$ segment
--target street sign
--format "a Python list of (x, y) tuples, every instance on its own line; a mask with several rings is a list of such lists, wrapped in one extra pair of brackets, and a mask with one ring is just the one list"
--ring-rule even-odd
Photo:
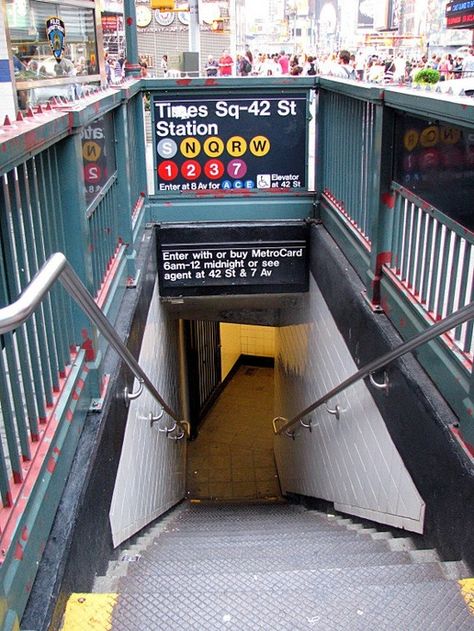
[(265, 223), (248, 222), (223, 224), (169, 224), (157, 227), (158, 261), (158, 272), (161, 297), (282, 293), (304, 292), (308, 290), (308, 248), (309, 230), (305, 222)]
[(286, 193), (307, 190), (306, 174), (307, 154), (307, 96), (305, 92), (289, 92), (285, 96), (280, 90), (278, 94), (269, 92), (260, 96), (249, 95), (212, 97), (206, 96), (153, 96), (152, 103), (157, 193), (201, 195), (211, 194), (250, 194), (258, 192)]

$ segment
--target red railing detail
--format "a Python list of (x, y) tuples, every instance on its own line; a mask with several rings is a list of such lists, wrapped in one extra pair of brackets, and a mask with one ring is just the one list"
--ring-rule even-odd
[(107, 265), (107, 270), (99, 290), (96, 296), (96, 303), (101, 309), (105, 303), (112, 282), (115, 276), (116, 272), (121, 260), (120, 254), (125, 245), (120, 238), (116, 247), (116, 248)]
[(145, 193), (141, 192), (139, 197), (133, 207), (131, 215), (132, 223), (135, 223), (136, 220), (145, 203)]
[[(53, 394), (53, 404), (49, 409), (49, 413), (45, 423), (41, 427), (39, 441), (33, 441), (30, 437), (31, 460), (22, 463), (23, 480), (17, 484), (12, 478), (10, 482), (10, 490), (8, 494), (8, 505), (0, 509), (0, 564), (3, 562), (10, 547), (18, 522), (22, 515), (29, 500), (33, 488), (39, 476), (59, 424), (56, 414), (57, 406), (65, 390), (72, 366), (77, 357), (77, 353), (71, 357), (71, 363), (67, 368), (65, 377), (61, 378), (59, 392)], [(47, 469), (51, 475), (54, 471), (56, 460), (59, 455), (60, 451), (57, 447), (53, 451), (53, 455), (48, 462)], [(78, 380), (74, 393), (78, 398), (84, 385), (85, 371), (83, 368), (83, 378)], [(68, 409), (66, 413), (67, 420), (72, 419), (74, 410)], [(24, 527), (20, 537), (25, 541), (27, 537), (27, 531)], [(17, 553), (20, 554), (21, 542), (17, 542)]]
[(338, 199), (333, 195), (329, 189), (324, 189), (323, 194), (328, 202), (329, 201), (333, 208), (340, 213), (344, 217), (346, 221), (354, 230), (359, 237), (361, 237), (361, 243), (370, 251), (371, 242), (367, 235), (358, 224), (348, 213), (345, 208), (345, 205), (343, 201)]

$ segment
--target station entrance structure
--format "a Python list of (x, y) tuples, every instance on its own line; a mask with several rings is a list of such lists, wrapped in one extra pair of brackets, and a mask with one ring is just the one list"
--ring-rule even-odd
[[(73, 102), (55, 101), (1, 127), (2, 210), (0, 252), (1, 308), (14, 303), (52, 253), (61, 252), (134, 356), (139, 358), (154, 306), (154, 361), (149, 365), (154, 386), (166, 402), (165, 417), (174, 411), (181, 422), (189, 408), (182, 370), (183, 320), (233, 321), (250, 317), (257, 323), (274, 323), (288, 334), (293, 324), (303, 325), (296, 337), (282, 338), (286, 366), (294, 343), (300, 344), (291, 379), (300, 397), (291, 395), (285, 381), (276, 416), (292, 417), (312, 401), (296, 376), (311, 383), (311, 327), (299, 320), (306, 293), (317, 284), (336, 326), (325, 342), (338, 335), (356, 369), (472, 303), (474, 256), (472, 226), (473, 152), (472, 103), (461, 96), (447, 102), (437, 94), (320, 78), (272, 78), (259, 79), (132, 79)], [(108, 338), (92, 324), (89, 317), (55, 284), (29, 320), (13, 329), (2, 321), (0, 394), (2, 417), (2, 448), (0, 469), (2, 560), (0, 573), (3, 628), (15, 628), (29, 601), (30, 614), (42, 598), (51, 617), (58, 594), (69, 581), (66, 558), (74, 559), (82, 545), (81, 581), (86, 585), (93, 559), (104, 560), (111, 552), (110, 510), (122, 441), (131, 410), (151, 432), (160, 409), (140, 407), (135, 395), (143, 383), (110, 349)], [(472, 470), (473, 330), (470, 318), (431, 343), (416, 348), (416, 356), (386, 369), (392, 386), (381, 392), (374, 385), (364, 384), (421, 498), (414, 531), (423, 532), (447, 556), (473, 562)], [(167, 444), (160, 453), (168, 464), (154, 516), (178, 502), (185, 492), (181, 464), (186, 451), (180, 423), (155, 434)], [(297, 467), (302, 442), (278, 435), (275, 448)], [(294, 484), (295, 470), (289, 464), (279, 470), (288, 491), (307, 496), (308, 483)], [(145, 123), (151, 118), (153, 174), (147, 181)], [(345, 510), (374, 520), (381, 514), (368, 504), (356, 510), (346, 499), (338, 501)], [(410, 528), (402, 509), (389, 524)], [(330, 377), (328, 390), (346, 375)], [(396, 492), (401, 500), (409, 482)], [(348, 395), (344, 410), (355, 404)]]

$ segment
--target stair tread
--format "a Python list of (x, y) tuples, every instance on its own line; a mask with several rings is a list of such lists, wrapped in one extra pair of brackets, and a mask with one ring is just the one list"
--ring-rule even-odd
[(160, 539), (156, 541), (154, 546), (150, 546), (139, 553), (144, 557), (157, 560), (184, 560), (188, 561), (207, 559), (217, 559), (221, 557), (243, 559), (248, 557), (253, 558), (280, 558), (289, 554), (293, 555), (298, 554), (308, 556), (316, 556), (322, 552), (329, 550), (334, 550), (341, 554), (349, 554), (359, 551), (385, 552), (389, 550), (385, 541), (374, 541), (367, 537), (354, 538), (330, 537), (320, 538), (314, 537), (310, 539), (289, 541), (290, 553), (286, 551), (284, 545), (275, 538), (271, 541), (266, 541), (264, 547), (260, 541), (257, 545), (251, 538), (243, 542), (226, 543), (222, 540), (221, 545), (217, 546), (213, 543), (205, 542), (196, 545), (192, 548), (187, 547), (183, 549), (175, 545), (163, 545)]
[(391, 551), (382, 531), (370, 534), (351, 520), (331, 520), (324, 514), (309, 512), (300, 506), (284, 505), (224, 505), (195, 504), (168, 516), (166, 522), (142, 534), (124, 555), (124, 559), (112, 563), (107, 576), (97, 582), (97, 591), (118, 591), (119, 597), (113, 615), (113, 631), (128, 631), (132, 629), (187, 631), (212, 631), (226, 627), (247, 631), (270, 629), (294, 631), (316, 628), (320, 631), (346, 630), (354, 631), (406, 629), (411, 630), (462, 631), (472, 628), (472, 619), (461, 595), (457, 580), (447, 579), (442, 565), (423, 554), (415, 559), (400, 545)]
[(282, 554), (273, 558), (256, 558), (240, 559), (228, 558), (192, 560), (170, 559), (162, 560), (142, 556), (136, 563), (131, 563), (128, 572), (130, 574), (144, 573), (174, 576), (189, 575), (195, 572), (201, 573), (240, 572), (277, 571), (295, 569), (316, 569), (324, 567), (354, 567), (364, 565), (381, 565), (408, 564), (412, 562), (410, 556), (405, 552), (379, 552), (367, 551), (349, 555), (345, 553), (338, 554), (336, 550), (332, 549), (327, 551), (322, 551), (315, 555), (295, 555), (291, 553)]
[[(219, 548), (239, 546), (252, 547), (260, 547), (264, 545), (286, 547), (294, 542), (311, 545), (316, 542), (338, 542), (342, 543), (354, 541), (367, 541), (374, 542), (369, 533), (330, 532), (312, 531), (306, 531), (299, 533), (290, 532), (259, 534), (255, 533), (225, 534), (210, 536), (201, 536), (180, 538), (176, 532), (176, 536), (170, 536), (170, 533), (164, 533), (150, 539), (149, 543), (155, 545), (159, 544), (163, 549), (175, 549), (179, 546), (180, 550), (187, 551), (188, 549)], [(379, 539), (377, 543), (387, 547), (387, 540)]]
[[(174, 523), (183, 528), (202, 528), (207, 529), (216, 527), (220, 527), (225, 524), (227, 526), (239, 526), (247, 524), (264, 524), (269, 523), (273, 524), (294, 523), (299, 523), (303, 524), (310, 523), (321, 526), (331, 525), (329, 519), (318, 518), (310, 514), (305, 513), (301, 514), (294, 514), (290, 513), (286, 515), (273, 514), (260, 516), (252, 515), (253, 516), (240, 517), (233, 515), (222, 517), (216, 516), (215, 518), (207, 520), (203, 519), (199, 519), (177, 518)], [(343, 525), (338, 527), (344, 527)]]
[(300, 533), (318, 533), (316, 532), (350, 535), (357, 536), (357, 531), (348, 529), (342, 526), (334, 527), (324, 527), (308, 522), (304, 524), (299, 523), (291, 524), (286, 523), (279, 526), (269, 524), (262, 526), (258, 526), (258, 524), (242, 524), (240, 527), (224, 525), (207, 529), (201, 528), (183, 528), (179, 525), (175, 524), (169, 524), (162, 532), (170, 536), (195, 537), (209, 537), (223, 535), (235, 535), (251, 533), (256, 535), (275, 534), (293, 534), (294, 537)]
[[(179, 584), (174, 590), (175, 595), (185, 594), (190, 590), (197, 592), (223, 592), (231, 590), (242, 592), (261, 590), (311, 590), (326, 593), (329, 585), (331, 590), (346, 588), (352, 588), (353, 584), (361, 585), (415, 583), (437, 580), (446, 580), (438, 563), (427, 563), (416, 565), (376, 565), (364, 567), (344, 568), (330, 568), (275, 571), (248, 573), (239, 572), (211, 574), (196, 573), (190, 576), (181, 576)], [(136, 574), (120, 578), (118, 584), (118, 592), (147, 591), (151, 592), (169, 588), (169, 577), (165, 575)]]
[(472, 619), (455, 582), (433, 581), (419, 584), (382, 585), (368, 586), (354, 584), (351, 589), (330, 590), (330, 585), (324, 595), (308, 590), (249, 592), (242, 593), (232, 590), (220, 593), (210, 593), (208, 599), (202, 599), (202, 593), (189, 592), (179, 602), (179, 608), (173, 589), (163, 592), (120, 593), (112, 618), (114, 630), (120, 631), (131, 628), (153, 630), (162, 629), (212, 631), (228, 626), (243, 631), (273, 629), (293, 631), (314, 628), (321, 630), (348, 629), (352, 631), (366, 631), (373, 628), (382, 629), (409, 629), (413, 631), (425, 631), (431, 628), (437, 631), (462, 630), (472, 630)]

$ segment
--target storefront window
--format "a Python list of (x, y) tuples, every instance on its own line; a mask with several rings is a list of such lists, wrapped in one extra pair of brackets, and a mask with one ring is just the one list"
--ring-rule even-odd
[[(9, 0), (7, 4), (7, 17), (15, 74), (16, 85), (19, 92), (20, 108), (45, 101), (54, 96), (80, 96), (86, 83), (99, 74), (95, 28), (94, 9), (91, 7), (45, 2), (38, 0)], [(47, 22), (53, 16), (59, 18), (64, 26), (64, 48), (57, 59), (53, 52), (47, 34)]]

